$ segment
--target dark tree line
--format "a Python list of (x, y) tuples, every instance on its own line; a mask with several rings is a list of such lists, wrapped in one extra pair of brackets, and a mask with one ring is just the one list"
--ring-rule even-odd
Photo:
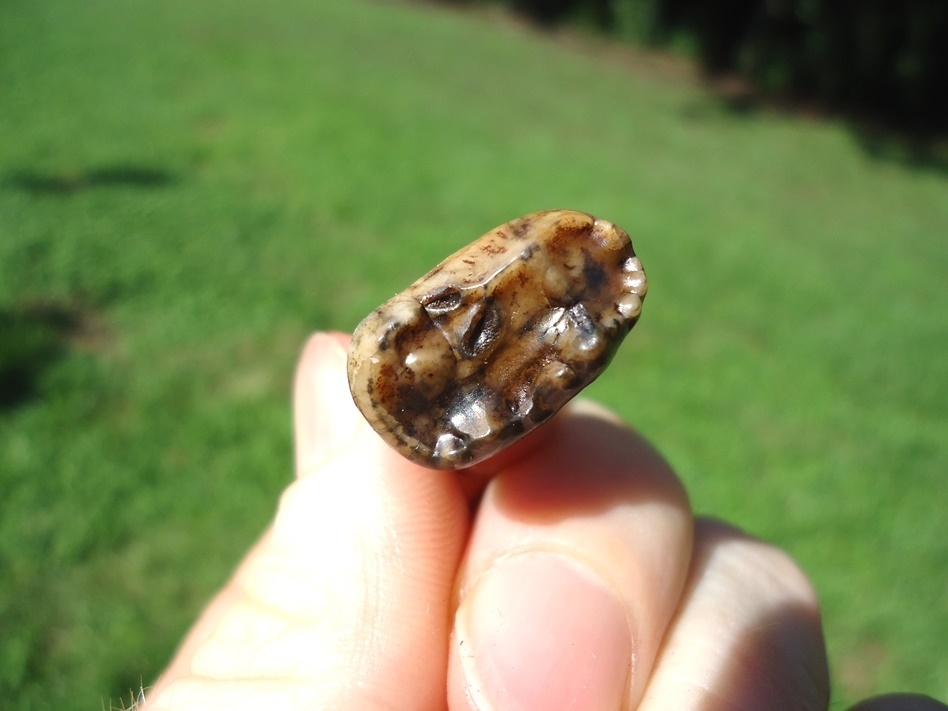
[(831, 105), (866, 111), (911, 130), (944, 132), (948, 127), (948, 0), (506, 0), (516, 10), (547, 24), (581, 20), (622, 36), (634, 36), (660, 45), (685, 37), (710, 72), (739, 72), (753, 80), (758, 89), (771, 94), (816, 98)]

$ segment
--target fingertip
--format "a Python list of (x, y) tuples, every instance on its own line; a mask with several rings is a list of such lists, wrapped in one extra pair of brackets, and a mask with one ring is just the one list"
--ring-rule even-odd
[(324, 332), (318, 331), (310, 334), (301, 352), (297, 366), (297, 378), (309, 371), (320, 366), (323, 362), (330, 358), (342, 359), (344, 363), (351, 336), (340, 332)]
[(551, 425), (550, 434), (543, 444), (505, 470), (492, 492), (496, 505), (514, 515), (538, 522), (552, 520), (576, 511), (592, 512), (606, 510), (620, 503), (652, 502), (681, 513), (690, 523), (690, 503), (684, 487), (664, 457), (640, 434), (628, 426), (610, 411), (596, 403), (580, 400), (560, 413)]
[(304, 476), (335, 455), (354, 435), (360, 425), (361, 418), (352, 401), (346, 376), (347, 348), (350, 337), (346, 334), (317, 332), (310, 337), (304, 347), (299, 360), (294, 381), (294, 424), (296, 471), (298, 477)]
[(470, 503), (476, 503), (486, 487), (495, 476), (518, 466), (532, 458), (543, 456), (544, 450), (557, 447), (557, 443), (568, 437), (571, 429), (575, 427), (577, 419), (602, 422), (612, 429), (619, 428), (624, 438), (629, 431), (619, 416), (607, 408), (596, 402), (585, 398), (575, 398), (550, 420), (500, 452), (486, 460), (458, 472), (461, 487)]

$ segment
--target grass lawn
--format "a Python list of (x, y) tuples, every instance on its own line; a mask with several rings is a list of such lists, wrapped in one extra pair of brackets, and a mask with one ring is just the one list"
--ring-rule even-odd
[(622, 51), (544, 37), (511, 23), (402, 3), (285, 0), (270, 4), (241, 0), (4, 0), (0, 13), (0, 706), (17, 710), (108, 708), (159, 672), (191, 620), (272, 515), (278, 494), (291, 477), (289, 386), (296, 353), (311, 329), (351, 330), (364, 314), (470, 239), (519, 214), (549, 207), (579, 208), (615, 221), (631, 233), (652, 285), (641, 322), (593, 392), (654, 440), (683, 476), (698, 511), (716, 514), (788, 549), (811, 575), (822, 598), (838, 709), (869, 693), (908, 688), (948, 698), (948, 175), (869, 156), (841, 123), (724, 110), (685, 73)]

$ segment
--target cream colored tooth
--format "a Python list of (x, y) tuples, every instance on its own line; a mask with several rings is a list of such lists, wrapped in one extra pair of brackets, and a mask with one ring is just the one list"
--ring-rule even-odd
[(527, 215), (496, 228), (444, 260), (436, 268), (367, 316), (354, 331), (348, 362), (349, 387), (356, 405), (381, 437), (403, 455), (428, 467), (458, 469), (490, 457), (538, 426), (600, 374), (638, 318), (648, 282), (627, 233), (610, 222), (571, 210), (550, 210)]

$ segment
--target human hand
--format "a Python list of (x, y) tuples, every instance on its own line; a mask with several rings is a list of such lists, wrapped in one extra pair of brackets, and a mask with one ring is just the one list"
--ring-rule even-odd
[[(318, 335), (310, 340), (299, 363), (295, 388), (296, 480), (283, 494), (275, 520), (189, 634), (171, 664), (148, 695), (147, 709), (254, 709), (518, 711), (657, 709), (827, 709), (829, 684), (818, 605), (809, 581), (784, 553), (715, 521), (693, 518), (683, 488), (664, 460), (641, 438), (600, 408), (581, 401), (568, 407), (544, 427), (494, 459), (461, 473), (426, 470), (398, 456), (370, 429), (352, 403), (345, 378), (347, 336)], [(946, 707), (917, 696), (867, 702), (858, 711), (926, 710)]]

